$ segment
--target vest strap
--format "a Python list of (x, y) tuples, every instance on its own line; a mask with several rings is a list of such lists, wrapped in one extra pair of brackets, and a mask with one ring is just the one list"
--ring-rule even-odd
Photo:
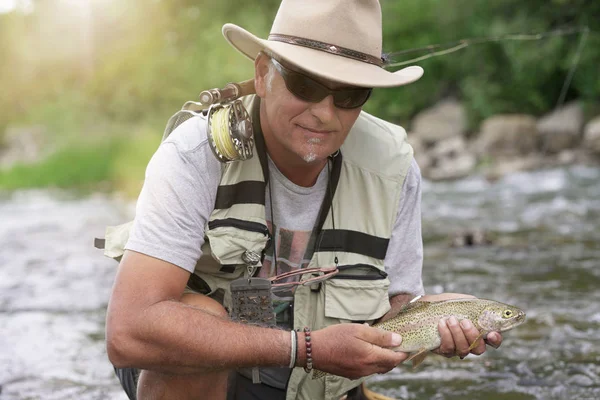
[(260, 181), (243, 181), (238, 183), (230, 185), (220, 185), (217, 190), (215, 205), (215, 209), (227, 209), (236, 204), (265, 204), (265, 183)]
[(337, 251), (359, 254), (377, 259), (384, 260), (385, 258), (389, 242), (389, 239), (379, 237), (356, 231), (336, 229), (328, 229), (322, 231), (318, 245), (314, 252)]

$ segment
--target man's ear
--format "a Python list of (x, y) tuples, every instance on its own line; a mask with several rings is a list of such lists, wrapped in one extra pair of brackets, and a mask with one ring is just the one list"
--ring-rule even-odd
[(254, 82), (256, 93), (259, 97), (264, 98), (266, 95), (267, 90), (267, 86), (266, 81), (269, 69), (268, 62), (269, 64), (270, 60), (268, 56), (261, 52), (255, 59), (255, 73)]

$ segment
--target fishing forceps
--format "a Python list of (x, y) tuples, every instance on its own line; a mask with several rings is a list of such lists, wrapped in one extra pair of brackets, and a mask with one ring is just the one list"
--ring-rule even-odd
[[(329, 279), (339, 273), (339, 268), (335, 267), (311, 268), (300, 269), (288, 272), (269, 278), (273, 288), (278, 289), (303, 285), (301, 286), (311, 285)], [(294, 276), (303, 275), (305, 274), (319, 274), (308, 279), (296, 281), (280, 282), (281, 281)]]

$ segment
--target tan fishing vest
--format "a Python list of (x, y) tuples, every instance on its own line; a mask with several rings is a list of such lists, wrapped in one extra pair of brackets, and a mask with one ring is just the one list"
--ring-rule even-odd
[[(331, 162), (331, 176), (328, 191), (333, 196), (326, 195), (316, 227), (317, 238), (313, 256), (308, 267), (325, 267), (334, 265), (336, 257), (340, 271), (338, 275), (317, 285), (296, 287), (294, 298), (294, 329), (301, 329), (305, 326), (317, 330), (333, 324), (352, 322), (370, 322), (383, 316), (390, 308), (388, 297), (389, 282), (384, 266), (384, 260), (396, 217), (403, 184), (413, 156), (412, 148), (406, 141), (406, 134), (403, 129), (362, 112), (350, 132), (339, 153)], [(263, 255), (271, 240), (265, 217), (265, 181), (267, 162), (259, 124), (258, 102), (248, 98), (244, 101), (254, 121), (257, 156), (245, 161), (232, 162), (224, 166), (214, 208), (205, 231), (207, 239), (202, 249), (203, 254), (188, 282), (188, 289), (209, 295), (230, 309), (231, 301), (229, 286), (232, 280), (249, 274), (242, 256), (248, 251)], [(301, 368), (295, 368), (289, 378), (286, 400), (337, 399), (366, 379), (354, 380), (333, 376), (315, 380)], [(114, 257), (122, 254), (129, 227), (107, 228), (105, 255)], [(307, 274), (300, 279), (311, 278)]]

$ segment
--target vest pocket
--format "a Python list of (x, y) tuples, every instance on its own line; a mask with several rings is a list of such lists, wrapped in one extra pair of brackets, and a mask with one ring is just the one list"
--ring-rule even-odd
[(369, 321), (377, 319), (384, 315), (390, 308), (388, 296), (388, 289), (390, 284), (389, 279), (383, 278), (372, 280), (367, 280), (362, 276), (357, 276), (356, 279), (336, 279), (337, 277), (325, 281), (325, 317), (338, 319), (343, 322), (354, 321)]
[[(252, 252), (261, 257), (264, 250), (268, 245), (270, 241), (270, 234), (266, 225), (256, 222), (246, 221), (230, 218), (229, 219), (215, 220), (209, 222), (209, 228), (206, 233), (213, 258), (218, 261), (220, 265), (245, 265), (246, 262), (243, 257), (244, 253), (248, 252)], [(260, 260), (257, 265), (261, 265)]]
[[(381, 270), (381, 274), (355, 275), (349, 275), (343, 274), (343, 268), (339, 275), (324, 282), (325, 316), (341, 322), (371, 322), (383, 316), (390, 308), (388, 293), (390, 282)], [(337, 376), (330, 375), (325, 377), (325, 399), (338, 399), (351, 389), (357, 386), (367, 378), (351, 380)], [(341, 279), (337, 278), (342, 275)]]

